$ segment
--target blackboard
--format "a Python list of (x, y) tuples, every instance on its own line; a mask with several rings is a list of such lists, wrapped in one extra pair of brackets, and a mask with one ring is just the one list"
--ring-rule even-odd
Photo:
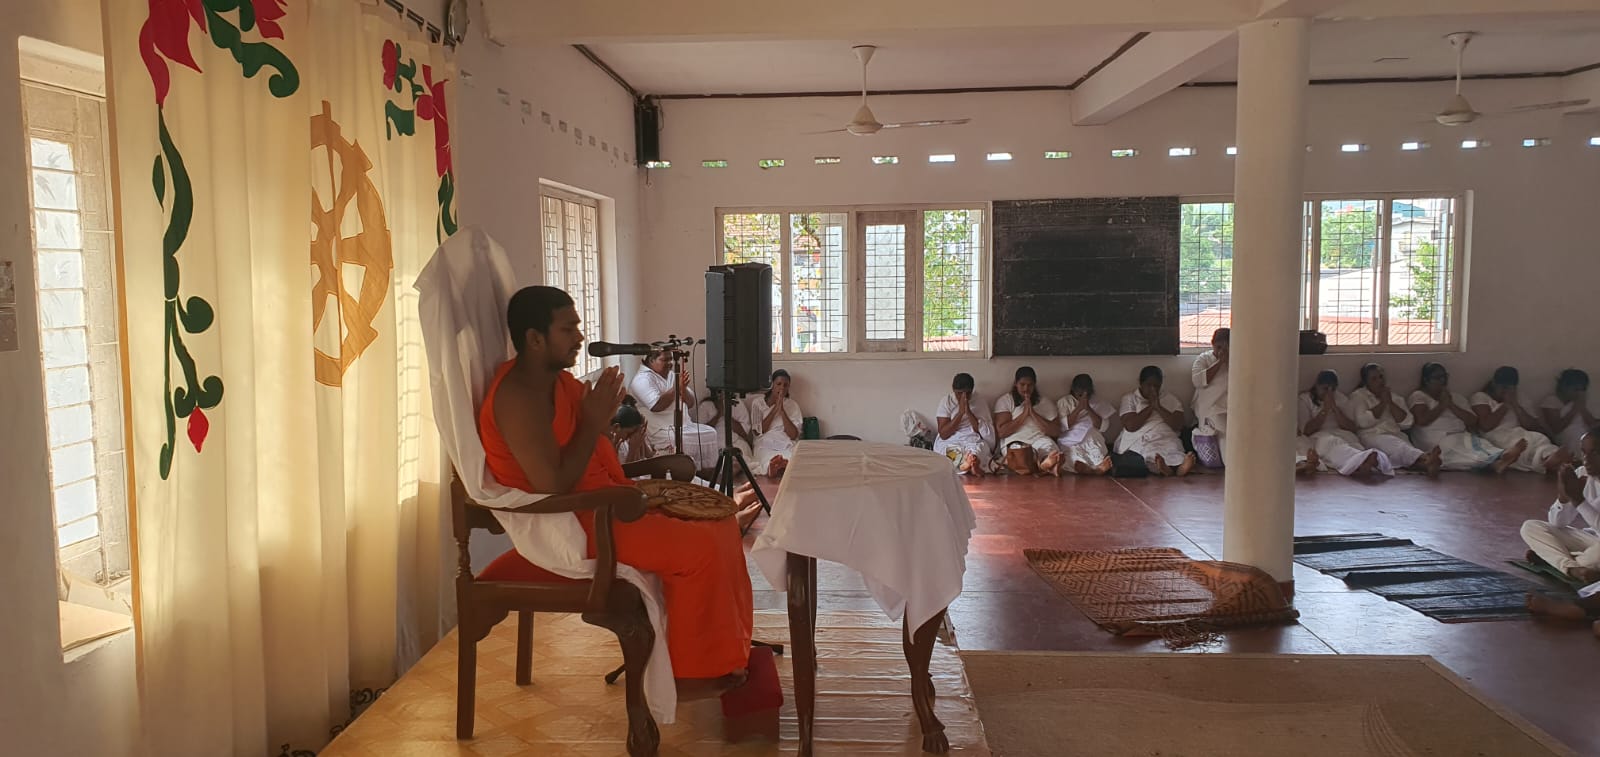
[(1180, 205), (1178, 197), (1142, 197), (998, 201), (993, 203), (993, 342), (995, 356), (1131, 355), (1178, 354), (1178, 285)]

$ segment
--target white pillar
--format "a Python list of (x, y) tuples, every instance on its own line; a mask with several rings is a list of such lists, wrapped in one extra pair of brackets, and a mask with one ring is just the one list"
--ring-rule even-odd
[(1253, 22), (1240, 28), (1237, 99), (1233, 281), (1226, 459), (1224, 559), (1260, 567), (1279, 581), (1292, 581), (1292, 541), (1294, 533), (1294, 462), (1305, 145), (1305, 97), (1308, 81), (1309, 19), (1278, 19)]

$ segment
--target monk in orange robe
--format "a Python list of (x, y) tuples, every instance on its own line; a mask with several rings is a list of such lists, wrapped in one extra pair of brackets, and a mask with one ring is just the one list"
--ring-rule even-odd
[[(622, 374), (616, 367), (607, 368), (590, 388), (565, 370), (574, 365), (584, 339), (572, 298), (560, 289), (537, 286), (524, 288), (511, 298), (507, 319), (517, 356), (499, 367), (480, 408), (478, 425), (490, 473), (503, 485), (530, 492), (560, 494), (635, 484), (624, 472), (614, 449), (605, 435), (624, 393)], [(652, 512), (633, 522), (613, 524), (617, 560), (657, 576), (662, 581), (667, 621), (667, 643), (674, 674), (678, 679), (717, 679), (726, 687), (744, 680), (753, 628), (753, 598), (739, 527), (733, 517), (715, 521), (687, 521)], [(578, 518), (590, 540), (590, 557), (594, 556), (594, 512), (578, 512)]]

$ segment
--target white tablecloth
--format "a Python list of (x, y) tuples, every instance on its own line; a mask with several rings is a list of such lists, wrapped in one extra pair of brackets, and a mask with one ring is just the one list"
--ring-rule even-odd
[(950, 604), (961, 593), (968, 542), (976, 524), (972, 507), (949, 459), (926, 450), (900, 445), (852, 441), (803, 441), (798, 444), (773, 504), (773, 516), (752, 547), (752, 556), (771, 585), (779, 591), (787, 589), (787, 553), (794, 553), (843, 564), (861, 573), (872, 596), (892, 620), (906, 614), (910, 628), (916, 629)]

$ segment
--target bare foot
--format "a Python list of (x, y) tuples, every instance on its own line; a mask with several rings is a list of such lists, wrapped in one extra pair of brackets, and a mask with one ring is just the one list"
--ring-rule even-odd
[(761, 507), (759, 500), (755, 503), (745, 507), (736, 514), (737, 523), (741, 531), (749, 527), (756, 519), (760, 515)]
[(736, 489), (732, 497), (735, 503), (741, 511), (751, 506), (752, 504), (759, 505), (759, 499), (753, 485), (748, 484)]
[(1430, 478), (1437, 478), (1442, 468), (1442, 453), (1439, 447), (1434, 447), (1422, 461), (1424, 473)]
[(1503, 474), (1514, 464), (1515, 464), (1526, 449), (1527, 443), (1525, 439), (1519, 441), (1510, 448), (1502, 452), (1499, 458), (1492, 464), (1492, 469), (1495, 474)]
[(1567, 574), (1573, 578), (1583, 582), (1586, 585), (1600, 581), (1600, 571), (1593, 568), (1579, 566), (1567, 569)]
[(1564, 449), (1560, 449), (1545, 462), (1544, 467), (1546, 474), (1556, 474), (1561, 468), (1572, 460), (1572, 456), (1569, 450)]
[(1527, 597), (1526, 606), (1530, 613), (1537, 616), (1548, 617), (1567, 620), (1586, 620), (1587, 614), (1584, 609), (1576, 602), (1556, 599), (1537, 592), (1530, 592)]
[(679, 678), (675, 681), (680, 701), (706, 699), (719, 696), (745, 684), (748, 679), (748, 671), (740, 670), (717, 678), (701, 679)]
[(1185, 455), (1184, 459), (1176, 471), (1176, 475), (1180, 477), (1186, 476), (1193, 472), (1197, 463), (1197, 459), (1193, 452)]
[(787, 459), (780, 455), (776, 455), (769, 461), (768, 468), (768, 477), (775, 479), (780, 479), (785, 471), (788, 463)]
[(1297, 461), (1295, 468), (1296, 475), (1308, 475), (1314, 471), (1316, 467), (1308, 460)]
[(1159, 476), (1169, 476), (1173, 475), (1173, 471), (1170, 465), (1166, 463), (1163, 457), (1158, 455), (1154, 461), (1154, 465), (1150, 466), (1151, 472)]
[(1092, 470), (1097, 475), (1108, 475), (1113, 469), (1113, 461), (1108, 457), (1097, 467)]
[(1041, 465), (1041, 470), (1054, 476), (1059, 478), (1061, 476), (1062, 456), (1060, 452), (1053, 452), (1045, 458)]
[(1356, 470), (1353, 475), (1367, 476), (1376, 472), (1378, 468), (1378, 459), (1376, 454), (1368, 453)]
[(976, 456), (968, 453), (961, 460), (957, 467), (958, 472), (964, 474), (969, 474), (974, 472), (977, 463)]
[(1073, 462), (1073, 472), (1078, 475), (1090, 475), (1094, 473), (1095, 469), (1091, 467), (1086, 463), (1080, 460)]

